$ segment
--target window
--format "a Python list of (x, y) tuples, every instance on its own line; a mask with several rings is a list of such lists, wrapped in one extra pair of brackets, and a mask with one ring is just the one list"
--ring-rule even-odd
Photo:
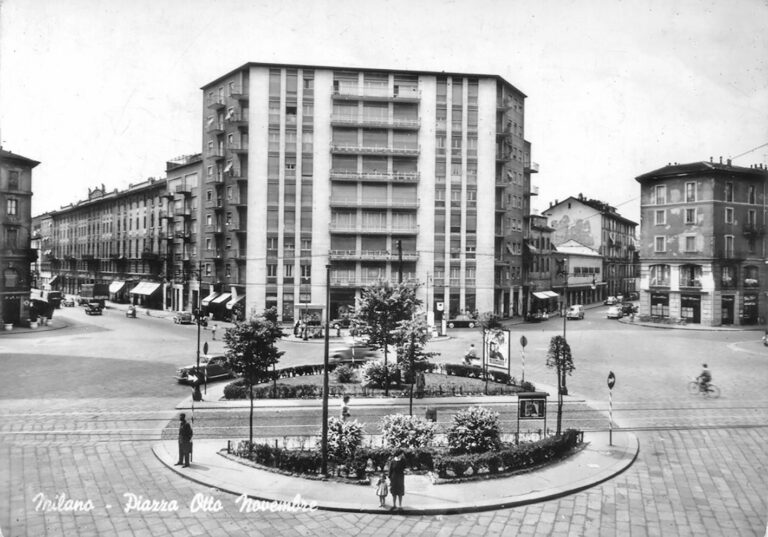
[(734, 235), (727, 235), (724, 237), (725, 241), (725, 258), (732, 258), (734, 255)]
[(211, 276), (212, 272), (212, 267), (210, 263), (206, 263), (205, 268), (205, 272), (206, 276)]
[(666, 252), (666, 236), (656, 236), (654, 243), (654, 251), (657, 253), (662, 253)]
[(748, 185), (748, 188), (747, 203), (751, 204), (755, 204), (756, 202), (756, 193), (755, 186), (753, 185)]
[(206, 225), (211, 226), (212, 224), (212, 215), (210, 214), (209, 213), (206, 217)]
[(212, 250), (212, 239), (210, 238), (206, 238), (206, 250)]
[(267, 264), (267, 277), (269, 278), (273, 278), (277, 276), (277, 265), (275, 264)]
[(725, 223), (728, 224), (732, 224), (734, 220), (734, 212), (733, 208), (729, 207), (725, 208)]
[(733, 202), (733, 183), (728, 181), (725, 185), (725, 201), (728, 202)]
[(664, 210), (656, 210), (655, 213), (655, 225), (662, 225), (666, 224), (666, 211)]
[(689, 203), (696, 201), (696, 182), (686, 182), (685, 185), (685, 201)]
[(696, 222), (696, 209), (694, 208), (686, 208), (685, 211), (685, 224), (695, 224)]
[(301, 250), (303, 251), (307, 251), (311, 250), (311, 239), (302, 239), (301, 242)]
[(669, 286), (670, 278), (670, 265), (651, 265), (650, 268), (650, 286)]
[(666, 185), (657, 185), (651, 188), (651, 204), (661, 205), (666, 203)]
[(750, 226), (755, 226), (756, 224), (756, 211), (752, 209), (751, 209), (747, 211), (747, 224)]
[(6, 235), (5, 239), (6, 243), (6, 247), (12, 249), (18, 248), (18, 229), (14, 228), (8, 228), (6, 231)]
[(9, 175), (8, 186), (10, 190), (19, 190), (19, 171), (9, 171)]
[(18, 199), (8, 198), (7, 203), (6, 211), (8, 216), (18, 216)]
[[(300, 264), (301, 274), (301, 278), (304, 280), (309, 279), (311, 276), (311, 265), (303, 264), (301, 266)], [(304, 283), (309, 283), (305, 281), (304, 281)]]
[(695, 252), (696, 250), (696, 240), (695, 236), (686, 236), (685, 239), (685, 252)]

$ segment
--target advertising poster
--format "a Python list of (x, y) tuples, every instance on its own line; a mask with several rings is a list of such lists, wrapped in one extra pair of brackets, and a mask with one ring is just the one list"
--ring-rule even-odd
[(486, 332), (485, 337), (485, 355), (488, 367), (502, 370), (509, 373), (510, 369), (510, 332), (506, 330), (499, 330)]

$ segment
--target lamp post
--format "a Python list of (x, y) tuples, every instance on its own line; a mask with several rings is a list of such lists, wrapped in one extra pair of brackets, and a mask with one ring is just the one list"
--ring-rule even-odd
[(326, 301), (325, 324), (324, 358), (323, 379), (322, 426), (321, 449), (321, 473), (327, 476), (328, 448), (328, 402), (329, 374), (328, 370), (329, 364), (329, 331), (330, 297), (330, 278), (331, 264), (326, 264)]

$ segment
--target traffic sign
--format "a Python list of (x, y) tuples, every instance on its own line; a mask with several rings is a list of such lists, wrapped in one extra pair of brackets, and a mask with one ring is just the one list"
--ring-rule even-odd
[(613, 388), (615, 384), (615, 377), (614, 373), (610, 370), (607, 380), (607, 384), (609, 389)]
[(527, 345), (527, 338), (523, 335), (522, 337), (521, 335), (520, 342), (521, 345), (524, 349)]
[(442, 302), (437, 302), (436, 305), (436, 310), (439, 311), (443, 311), (444, 309), (444, 303)]

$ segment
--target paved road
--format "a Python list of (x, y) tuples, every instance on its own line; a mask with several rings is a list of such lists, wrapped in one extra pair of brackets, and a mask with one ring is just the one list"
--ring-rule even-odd
[[(435, 517), (415, 517), (322, 513), (240, 513), (232, 497), (207, 489), (165, 471), (149, 452), (150, 441), (160, 437), (185, 389), (169, 381), (174, 368), (194, 354), (194, 329), (155, 319), (127, 319), (111, 311), (102, 318), (87, 318), (75, 308), (65, 313), (79, 324), (65, 331), (0, 339), (0, 352), (9, 381), (0, 392), (0, 525), (3, 535), (386, 535), (390, 534), (439, 535), (764, 535), (768, 508), (766, 397), (761, 393), (768, 374), (768, 362), (755, 334), (660, 331), (610, 323), (589, 311), (587, 321), (568, 323), (568, 338), (573, 348), (577, 369), (569, 384), (574, 398), (607, 407), (606, 373), (611, 368), (618, 377), (614, 398), (617, 422), (625, 426), (647, 428), (638, 433), (642, 447), (637, 464), (615, 479), (582, 493), (546, 503), (488, 513)], [(528, 337), (526, 379), (552, 385), (553, 374), (542, 365), (549, 338), (561, 330), (562, 324), (551, 322), (514, 328)], [(701, 359), (708, 359), (724, 397), (714, 401), (688, 396), (684, 391), (686, 381), (698, 372)], [(38, 493), (55, 500), (57, 496), (94, 502), (93, 511), (78, 513), (36, 510)], [(180, 503), (173, 512), (124, 512), (127, 493)], [(458, 356), (469, 341), (479, 338), (477, 332), (462, 329), (454, 340), (434, 345), (446, 361)], [(189, 503), (197, 493), (209, 494), (223, 503), (220, 512), (191, 512)], [(297, 342), (286, 357), (302, 363), (314, 362), (317, 351)]]

